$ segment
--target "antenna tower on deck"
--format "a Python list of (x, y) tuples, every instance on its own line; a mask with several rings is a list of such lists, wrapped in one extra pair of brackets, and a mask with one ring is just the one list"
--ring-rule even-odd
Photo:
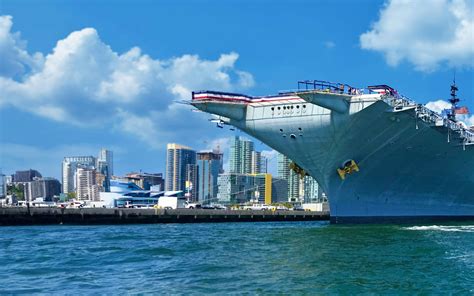
[(457, 103), (461, 100), (458, 98), (457, 99), (456, 92), (458, 91), (458, 87), (456, 86), (455, 77), (455, 71), (454, 73), (453, 83), (451, 86), (451, 97), (449, 100), (449, 101), (451, 104), (451, 111), (449, 115), (448, 116), (449, 119), (455, 120), (456, 111), (457, 107)]

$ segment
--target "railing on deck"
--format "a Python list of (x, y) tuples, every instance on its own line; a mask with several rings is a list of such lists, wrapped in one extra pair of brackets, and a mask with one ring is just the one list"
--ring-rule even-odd
[(356, 90), (357, 89), (349, 85), (341, 83), (336, 83), (327, 81), (317, 80), (304, 80), (302, 81), (298, 81), (298, 91), (302, 91), (317, 90), (329, 92), (334, 93), (339, 93), (341, 94), (346, 93), (351, 94), (352, 90)]
[(295, 90), (287, 90), (279, 92), (281, 93), (295, 93), (315, 90), (320, 91), (331, 93), (342, 94), (354, 95), (373, 94), (377, 92), (370, 89), (370, 87), (366, 88), (357, 88), (352, 86), (348, 84), (336, 82), (332, 82), (320, 80), (303, 80), (298, 82), (298, 88)]
[(458, 122), (456, 122), (427, 108), (423, 104), (418, 104), (414, 101), (408, 98), (401, 95), (395, 94), (397, 95), (382, 95), (381, 99), (389, 105), (394, 108), (401, 107), (415, 107), (416, 116), (423, 121), (431, 125), (438, 126), (443, 126), (459, 134), (459, 137), (463, 139), (464, 144), (474, 144), (474, 132), (469, 130), (465, 128)]

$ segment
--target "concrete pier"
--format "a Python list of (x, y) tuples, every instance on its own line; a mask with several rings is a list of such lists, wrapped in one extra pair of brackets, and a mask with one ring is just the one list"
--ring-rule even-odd
[(0, 226), (15, 225), (32, 225), (65, 224), (87, 225), (96, 224), (131, 224), (172, 223), (191, 223), (214, 222), (258, 222), (281, 221), (321, 221), (330, 220), (329, 212), (288, 211), (260, 211), (238, 210), (216, 210), (194, 209), (178, 209), (174, 210), (154, 209), (99, 208), (81, 208), (77, 209), (59, 208), (36, 208), (16, 207), (14, 208), (0, 208)]

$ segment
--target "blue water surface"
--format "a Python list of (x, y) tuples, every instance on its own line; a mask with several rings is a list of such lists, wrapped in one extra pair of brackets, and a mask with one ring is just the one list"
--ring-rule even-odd
[(435, 294), (463, 294), (470, 295), (474, 293), (474, 225), (428, 225), (422, 226), (366, 225), (349, 226), (331, 225), (325, 222), (283, 222), (275, 223), (158, 224), (152, 225), (51, 226), (0, 227), (0, 294), (33, 293), (76, 294), (274, 294), (355, 294), (360, 293), (387, 294), (412, 293)]

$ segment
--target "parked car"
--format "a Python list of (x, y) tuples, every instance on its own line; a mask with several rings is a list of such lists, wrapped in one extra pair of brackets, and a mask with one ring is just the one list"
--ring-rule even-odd
[(215, 209), (227, 210), (226, 209), (228, 208), (224, 206), (219, 204), (215, 204), (213, 205)]
[(185, 204), (185, 208), (192, 209), (197, 209), (201, 208), (201, 204), (197, 203), (192, 203), (186, 202)]

